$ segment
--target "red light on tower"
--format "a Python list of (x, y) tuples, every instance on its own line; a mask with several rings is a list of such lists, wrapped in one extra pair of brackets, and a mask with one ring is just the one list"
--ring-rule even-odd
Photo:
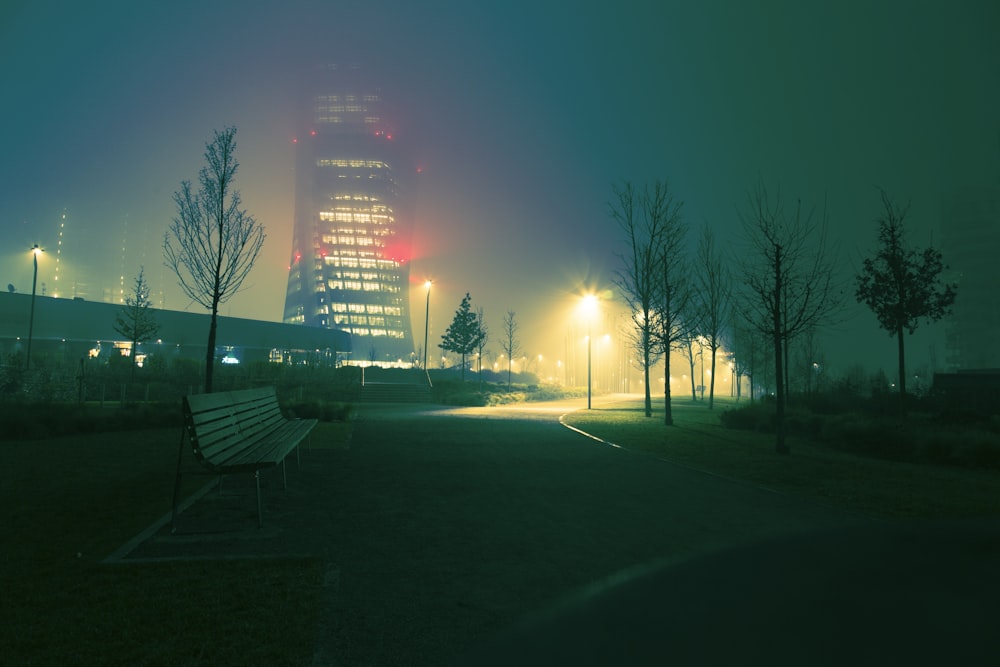
[(298, 139), (297, 138), (293, 138), (292, 141), (293, 144), (297, 144), (298, 143)]
[(317, 131), (313, 129), (313, 130), (310, 131), (310, 135), (312, 136), (316, 136), (317, 135)]

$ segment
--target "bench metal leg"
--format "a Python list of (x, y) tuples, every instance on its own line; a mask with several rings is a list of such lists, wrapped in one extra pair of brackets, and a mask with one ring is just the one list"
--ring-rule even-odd
[(287, 484), (286, 463), (286, 458), (282, 458), (281, 469), (282, 467), (283, 485), (283, 489), (287, 491)]
[(171, 533), (176, 532), (176, 519), (178, 512), (178, 507), (181, 482), (181, 468), (186, 437), (186, 433), (182, 432), (178, 454), (177, 466), (176, 473), (172, 506), (171, 523)]

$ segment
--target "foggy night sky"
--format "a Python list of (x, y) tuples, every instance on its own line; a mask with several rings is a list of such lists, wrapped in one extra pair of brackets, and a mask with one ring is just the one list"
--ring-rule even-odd
[[(164, 291), (166, 308), (202, 312), (184, 298), (162, 260), (162, 238), (176, 211), (171, 196), (183, 180), (196, 180), (212, 130), (237, 126), (238, 190), (269, 238), (244, 291), (222, 307), (224, 315), (281, 321), (292, 236), (294, 120), (298, 77), (318, 62), (359, 62), (382, 87), (383, 96), (403, 112), (395, 121), (421, 167), (411, 265), (413, 326), (418, 347), (422, 344), (424, 277), (432, 277), (431, 352), (467, 290), (498, 340), (504, 311), (516, 310), (525, 354), (562, 357), (572, 301), (586, 288), (609, 289), (622, 237), (606, 212), (613, 182), (668, 180), (695, 238), (706, 220), (725, 244), (740, 237), (739, 209), (759, 179), (791, 208), (797, 198), (820, 208), (827, 197), (831, 238), (838, 243), (845, 281), (875, 243), (880, 185), (900, 204), (910, 200), (909, 241), (922, 246), (941, 240), (942, 196), (962, 187), (1000, 188), (1000, 6), (995, 2), (688, 2), (626, 0), (614, 3), (508, 2), (494, 8), (461, 2), (175, 1), (170, 3), (13, 1), (0, 8), (0, 262), (0, 283), (31, 292), (31, 244), (46, 247), (38, 275), (51, 295), (60, 216), (68, 213), (60, 256), (60, 295), (72, 296), (72, 282), (86, 283), (87, 299), (101, 300), (101, 288), (130, 287), (141, 264), (154, 292)], [(893, 370), (896, 346), (867, 310), (855, 304), (850, 281), (849, 319), (827, 336), (826, 361), (837, 373), (856, 361)], [(908, 365), (922, 364), (941, 325), (908, 339)]]

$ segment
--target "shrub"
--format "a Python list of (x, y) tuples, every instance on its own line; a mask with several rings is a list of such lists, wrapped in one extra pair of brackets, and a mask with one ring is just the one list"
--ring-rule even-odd
[(992, 433), (976, 429), (966, 429), (958, 431), (937, 428), (911, 433), (916, 443), (917, 460), (931, 463), (984, 468), (1000, 469), (1000, 437)]
[[(856, 454), (890, 460), (1000, 469), (1000, 437), (995, 419), (981, 422), (957, 421), (951, 413), (939, 416), (929, 412), (910, 412), (904, 420), (893, 414), (881, 414), (889, 399), (883, 396), (873, 396), (863, 410), (831, 414), (820, 414), (807, 410), (802, 403), (792, 406), (786, 414), (786, 432)], [(728, 428), (773, 433), (774, 403), (760, 402), (723, 412), (720, 416), (721, 424)]]
[(464, 391), (460, 390), (452, 390), (438, 395), (440, 404), (446, 405), (464, 407), (479, 407), (486, 406), (488, 402), (488, 394), (469, 390)]
[(564, 387), (552, 384), (536, 386), (534, 390), (525, 394), (525, 400), (530, 401), (544, 401), (559, 400), (571, 398), (578, 398), (586, 396), (587, 390), (583, 387)]
[(503, 393), (490, 393), (487, 397), (487, 405), (493, 406), (500, 405), (504, 405), (514, 403), (527, 402), (526, 394), (522, 392), (505, 392)]
[(311, 397), (306, 399), (289, 401), (282, 406), (286, 416), (290, 418), (315, 419), (328, 422), (349, 422), (353, 416), (355, 407), (352, 403), (347, 403), (325, 400)]
[[(181, 423), (180, 402), (136, 405), (121, 407), (103, 407), (91, 404), (35, 402), (0, 406), (0, 417), (5, 427), (0, 435), (4, 439), (39, 439), (85, 433), (133, 430), (149, 428), (179, 427)], [(59, 415), (54, 420), (51, 415)]]
[(763, 432), (774, 432), (773, 425), (775, 410), (773, 402), (753, 402), (742, 407), (726, 410), (720, 414), (720, 422), (727, 428)]
[(893, 460), (914, 460), (914, 444), (912, 439), (905, 433), (896, 420), (876, 417), (854, 413), (830, 416), (826, 419), (819, 433), (820, 439), (836, 448), (864, 455)]

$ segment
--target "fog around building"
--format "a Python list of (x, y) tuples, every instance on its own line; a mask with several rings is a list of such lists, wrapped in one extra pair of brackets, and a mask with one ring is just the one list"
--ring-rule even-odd
[[(429, 342), (432, 352), (467, 291), (497, 338), (505, 311), (516, 311), (525, 354), (560, 359), (580, 334), (572, 312), (580, 293), (593, 290), (611, 295), (622, 237), (607, 213), (612, 183), (668, 180), (696, 239), (699, 225), (709, 224), (736, 253), (741, 236), (739, 214), (749, 190), (761, 182), (791, 205), (826, 207), (848, 295), (843, 321), (823, 334), (824, 360), (836, 371), (856, 363), (893, 369), (896, 344), (853, 299), (852, 276), (875, 243), (880, 187), (909, 208), (908, 231), (914, 245), (939, 244), (948, 225), (949, 201), (973, 198), (1000, 201), (1000, 48), (1000, 9), (995, 2), (694, 3), (627, 1), (614, 3), (515, 2), (482, 7), (456, 2), (196, 2), (185, 0), (148, 6), (122, 2), (39, 2), (6, 3), (0, 14), (3, 121), (0, 125), (0, 280), (21, 292), (31, 291), (31, 245), (45, 247), (38, 278), (47, 295), (114, 301), (143, 266), (158, 307), (196, 311), (162, 263), (162, 238), (176, 212), (172, 197), (182, 180), (196, 180), (212, 130), (237, 126), (238, 186), (246, 208), (266, 227), (267, 242), (243, 292), (224, 305), (222, 314), (273, 321), (282, 317), (292, 235), (296, 104), (300, 77), (318, 62), (349, 59), (371, 71), (398, 115), (400, 134), (420, 167), (411, 265), (413, 338), (423, 341), (424, 279), (433, 279)], [(944, 365), (943, 325), (922, 328), (908, 343), (910, 366)]]

